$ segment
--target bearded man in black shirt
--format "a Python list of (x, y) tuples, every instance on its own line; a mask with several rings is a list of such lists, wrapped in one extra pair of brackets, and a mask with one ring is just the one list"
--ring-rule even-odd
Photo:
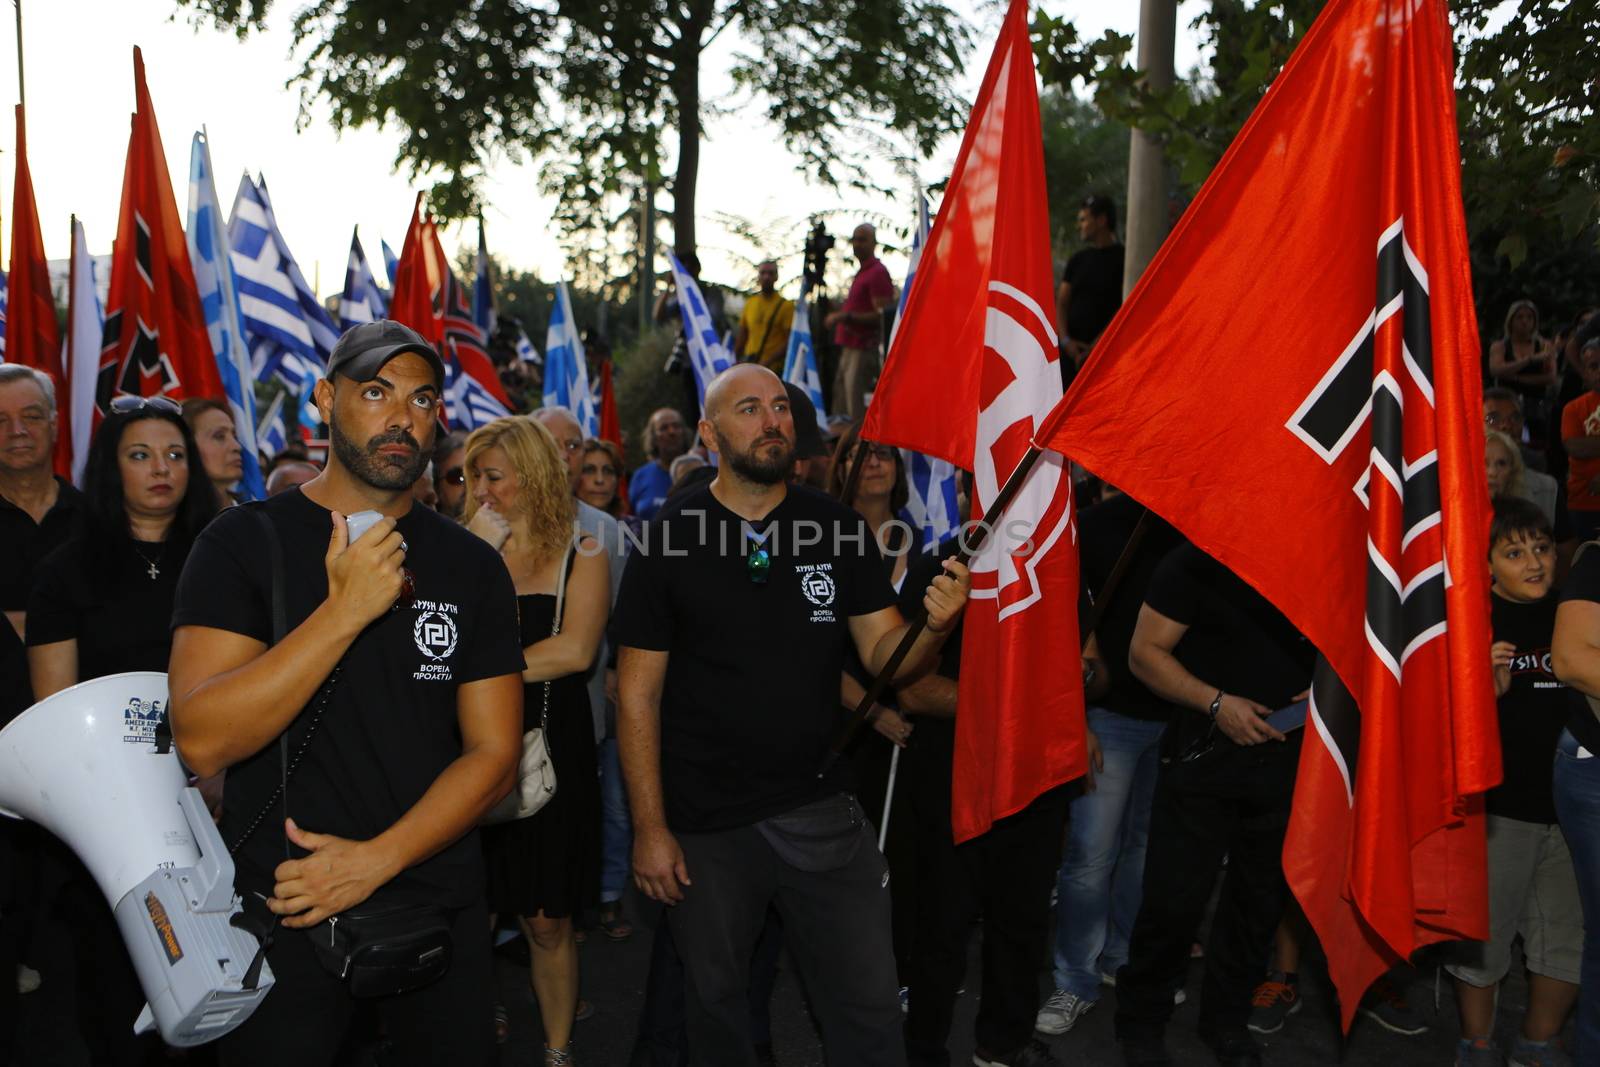
[[(375, 1001), (393, 1047), (387, 1063), (482, 1066), (494, 1060), (492, 979), (477, 821), (511, 786), (521, 750), (523, 660), (510, 573), (486, 542), (414, 501), (410, 490), (426, 463), (434, 436), (443, 374), (440, 359), (419, 335), (398, 323), (381, 321), (352, 328), (335, 347), (314, 396), (333, 438), (329, 463), (318, 477), (259, 506), (232, 509), (208, 526), (189, 556), (177, 590), (169, 680), (173, 737), (187, 765), (202, 776), (228, 770), (220, 830), (235, 857), (237, 886), (247, 901), (261, 901), (281, 921), (267, 956), (277, 983), (254, 1016), (220, 1042), (224, 1065), (331, 1064), (356, 1008), (348, 987), (315, 956), (310, 939), (330, 937), (329, 919), (370, 911), (439, 906), (450, 924), (453, 956), (448, 972), (428, 986)], [(271, 540), (283, 550), (286, 636), (272, 645)], [(351, 543), (345, 515), (370, 508), (384, 517)], [(294, 758), (285, 801), (274, 794), (284, 765), (277, 739), (286, 733)]]
[[(839, 678), (847, 645), (876, 673), (906, 632), (876, 546), (860, 515), (818, 492), (784, 483), (793, 463), (795, 428), (785, 385), (768, 369), (746, 363), (725, 371), (708, 387), (700, 437), (713, 443), (722, 463), (715, 480), (671, 503), (648, 529), (649, 539), (630, 556), (616, 613), (620, 689), (619, 742), (635, 827), (634, 875), (640, 891), (664, 903), (688, 975), (688, 1043), (695, 1063), (740, 1067), (756, 1064), (747, 997), (751, 956), (770, 902), (780, 910), (791, 954), (804, 974), (830, 1062), (895, 1067), (906, 1062), (891, 940), (886, 866), (843, 776), (846, 760), (819, 778), (836, 723)], [(968, 595), (968, 570), (951, 560), (923, 596), (929, 622), (894, 679), (907, 683), (931, 668)]]

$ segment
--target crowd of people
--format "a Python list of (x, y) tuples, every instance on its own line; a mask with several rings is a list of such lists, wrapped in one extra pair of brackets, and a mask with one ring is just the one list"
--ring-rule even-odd
[[(168, 673), (172, 737), (235, 855), (237, 887), (277, 983), (260, 1008), (215, 1049), (223, 1064), (339, 1063), (361, 1002), (315, 946), (333, 919), (437, 930), (451, 947), (442, 974), (371, 1001), (392, 1063), (488, 1064), (515, 1028), (538, 1028), (547, 1066), (578, 1062), (574, 1025), (596, 1009), (581, 996), (580, 942), (634, 937), (637, 907), (658, 907), (633, 1063), (741, 1065), (774, 1062), (768, 1002), (784, 949), (803, 980), (830, 1064), (946, 1065), (974, 920), (982, 920), (974, 1060), (981, 1067), (1057, 1064), (1045, 1037), (1067, 1033), (1114, 987), (1116, 1036), (1130, 1065), (1171, 1064), (1165, 1029), (1199, 960), (1199, 1035), (1225, 1066), (1261, 1063), (1260, 1037), (1293, 1025), (1315, 937), (1288, 892), (1281, 862), (1316, 651), (1269, 602), (1115, 487), (1084, 479), (1079, 540), (1083, 593), (1096, 621), (1081, 637), (1090, 769), (958, 847), (949, 820), (966, 569), (909, 522), (906, 458), (859, 435), (894, 293), (867, 225), (851, 237), (862, 270), (828, 322), (841, 346), (832, 423), (777, 372), (792, 310), (764, 262), (735, 336), (739, 361), (688, 408), (662, 406), (639, 428), (644, 464), (629, 471), (618, 443), (589, 438), (566, 409), (539, 408), (462, 433), (439, 429), (443, 365), (423, 337), (392, 321), (357, 326), (341, 337), (313, 394), (329, 440), (320, 461), (301, 447), (266, 458), (268, 499), (239, 501), (240, 453), (229, 409), (218, 401), (115, 397), (95, 432), (80, 488), (53, 473), (56, 397), (47, 375), (0, 364), (0, 722), (78, 682), (128, 670)], [(1549, 1067), (1600, 1057), (1600, 938), (1584, 934), (1600, 895), (1600, 553), (1583, 544), (1600, 532), (1600, 320), (1590, 311), (1547, 340), (1531, 302), (1517, 301), (1485, 354), (1494, 673), (1506, 778), (1487, 798), (1490, 938), (1430, 953), (1455, 983), (1459, 1064)], [(94, 1063), (154, 1063), (155, 1040), (130, 1031), (143, 998), (108, 906), (72, 852), (37, 828), (0, 826), (0, 929), (21, 948), (16, 994), (69, 981), (80, 1035)], [(1079, 213), (1086, 250), (1067, 263), (1059, 294), (1067, 376), (1115, 313), (1122, 258), (1110, 202), (1096, 196)], [(490, 949), (508, 934), (524, 942), (537, 1019), (497, 1000)], [(1366, 993), (1360, 1016), (1403, 1035), (1425, 1031), (1398, 970)], [(829, 757), (846, 720), (911, 627), (917, 638), (843, 758)], [(1495, 1044), (1497, 990), (1520, 958), (1529, 994), (1511, 1049)], [(74, 966), (58, 972), (25, 935), (49, 915), (71, 927)], [(380, 519), (353, 538), (349, 517), (368, 510)], [(1576, 1049), (1560, 1036), (1576, 1007)]]

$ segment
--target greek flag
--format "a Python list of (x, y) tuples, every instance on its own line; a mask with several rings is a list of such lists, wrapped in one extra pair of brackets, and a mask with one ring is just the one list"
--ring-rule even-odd
[(82, 488), (87, 457), (90, 449), (95, 412), (95, 394), (103, 333), (103, 316), (98, 294), (93, 258), (89, 254), (82, 224), (74, 215), (72, 219), (72, 258), (69, 270), (68, 327), (64, 343), (64, 363), (69, 385), (69, 406), (73, 453), (73, 483)]
[(710, 313), (698, 285), (674, 254), (668, 253), (677, 288), (677, 302), (683, 319), (685, 340), (695, 377), (698, 398), (703, 412), (705, 392), (709, 383), (715, 376), (735, 363), (728, 344), (718, 336)]
[(302, 427), (315, 427), (322, 421), (311, 399), (312, 386), (325, 375), (326, 359), (338, 336), (337, 328), (317, 298), (288, 249), (277, 224), (264, 182), (253, 182), (246, 173), (241, 179), (228, 229), (240, 305), (257, 382), (278, 378), (299, 401), (299, 422)]
[(494, 333), (496, 326), (496, 312), (491, 277), (490, 261), (487, 251), (483, 222), (480, 214), (479, 221), (479, 237), (473, 293), (473, 320), (487, 339)]
[(789, 335), (783, 377), (786, 382), (794, 384), (804, 390), (814, 406), (819, 427), (826, 433), (827, 421), (809, 318), (809, 292), (810, 284), (809, 279), (802, 283), (802, 290), (796, 302), (791, 330)]
[(454, 340), (447, 339), (442, 355), (445, 368), (444, 390), (447, 410), (450, 414), (452, 429), (471, 431), (496, 419), (509, 416), (511, 412), (469, 373), (464, 369)]
[(8, 284), (5, 270), (0, 270), (0, 362), (4, 362), (5, 350), (6, 316), (8, 293)]
[(359, 240), (358, 231), (353, 231), (351, 246), (343, 290), (339, 303), (339, 326), (341, 333), (359, 324), (387, 318), (387, 301), (384, 292), (379, 287), (372, 273)]
[(275, 456), (282, 452), (288, 443), (288, 431), (283, 415), (284, 397), (288, 394), (278, 390), (256, 429), (255, 436), (262, 451), (269, 456)]
[(537, 365), (542, 364), (543, 358), (519, 323), (517, 327), (517, 338), (515, 346), (516, 355), (520, 361)]
[[(922, 530), (924, 551), (935, 552), (939, 545), (958, 534), (960, 523), (957, 499), (959, 471), (947, 461), (903, 449), (909, 494), (906, 510), (911, 523)], [(901, 291), (895, 325), (898, 329), (930, 229), (930, 222), (927, 198), (918, 191), (917, 221), (906, 279)]]
[(381, 250), (391, 291), (393, 287), (398, 265), (398, 258), (386, 241), (380, 239)]
[(215, 185), (208, 141), (204, 132), (195, 133), (192, 143), (187, 222), (187, 247), (210, 342), (241, 446), (242, 474), (238, 488), (247, 499), (265, 499), (265, 489), (256, 440), (255, 381), (250, 353), (246, 343), (234, 269)]
[(560, 406), (572, 412), (582, 427), (585, 436), (597, 436), (599, 431), (598, 415), (587, 374), (586, 358), (576, 325), (566, 283), (558, 282), (555, 302), (551, 314), (546, 343), (543, 403), (547, 407)]

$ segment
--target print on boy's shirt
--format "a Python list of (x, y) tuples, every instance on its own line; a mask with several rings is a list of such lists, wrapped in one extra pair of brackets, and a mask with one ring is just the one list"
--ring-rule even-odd
[(460, 608), (455, 604), (416, 599), (411, 606), (419, 612), (413, 627), (413, 639), (419, 651), (427, 658), (413, 675), (413, 680), (449, 682), (453, 677), (449, 663), (445, 662), (455, 651), (458, 640), (458, 630), (455, 620)]
[(1519, 652), (1510, 660), (1509, 669), (1513, 678), (1528, 674), (1544, 675), (1532, 682), (1533, 688), (1544, 689), (1549, 688), (1558, 689), (1566, 686), (1553, 675), (1551, 649), (1547, 647)]

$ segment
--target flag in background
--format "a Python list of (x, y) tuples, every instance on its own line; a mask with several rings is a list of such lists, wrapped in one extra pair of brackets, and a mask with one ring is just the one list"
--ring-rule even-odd
[[(979, 91), (951, 177), (862, 429), (862, 438), (908, 448), (966, 466), (974, 472), (973, 520), (980, 520), (1063, 391), (1053, 320), (1054, 292), (1038, 97), (1025, 0), (1013, 0)], [(1087, 757), (1077, 626), (1078, 572), (1070, 478), (1061, 457), (1046, 454), (1034, 465), (997, 528), (971, 563), (973, 591), (965, 613), (952, 780), (952, 827), (956, 842), (969, 840), (1055, 786), (1084, 775)]]
[(385, 295), (373, 275), (359, 239), (358, 227), (353, 232), (344, 284), (339, 303), (339, 326), (341, 333), (356, 325), (383, 319), (388, 315)]
[(538, 365), (543, 364), (543, 358), (538, 351), (522, 326), (518, 323), (515, 349), (518, 359), (523, 362)]
[[(904, 448), (902, 454), (906, 470), (908, 493), (907, 510), (911, 524), (920, 530), (924, 551), (935, 552), (941, 544), (956, 536), (960, 527), (958, 496), (959, 467), (949, 461)], [(916, 193), (917, 219), (905, 282), (901, 290), (895, 325), (898, 330), (930, 229), (929, 204), (920, 187)]]
[(256, 436), (260, 449), (270, 457), (275, 457), (284, 450), (288, 442), (288, 431), (283, 415), (284, 399), (288, 395), (286, 390), (279, 390), (275, 394), (256, 429)]
[(208, 140), (204, 132), (196, 132), (192, 142), (188, 208), (187, 246), (209, 339), (241, 448), (242, 474), (238, 487), (247, 499), (265, 499), (265, 488), (255, 436), (256, 420), (254, 389), (255, 378), (244, 336), (244, 327), (228, 242), (215, 185)]
[(326, 361), (339, 334), (335, 324), (306, 281), (278, 227), (264, 181), (252, 181), (248, 174), (242, 175), (227, 228), (241, 311), (250, 348), (255, 381), (280, 380), (298, 401), (300, 425), (309, 430), (322, 421), (311, 396), (314, 383), (325, 375)]
[(548, 328), (545, 356), (543, 405), (563, 407), (574, 414), (586, 436), (595, 436), (599, 430), (599, 419), (588, 379), (586, 357), (573, 314), (566, 281), (559, 281), (557, 287)]
[(783, 376), (784, 380), (801, 388), (812, 402), (820, 429), (825, 433), (828, 429), (826, 412), (809, 321), (809, 297), (810, 283), (808, 279), (802, 283), (802, 288), (796, 303), (787, 347)]
[(493, 335), (496, 327), (496, 309), (492, 283), (492, 268), (486, 245), (486, 237), (481, 213), (478, 218), (478, 247), (475, 266), (475, 275), (472, 296), (472, 319), (486, 338)]
[(1114, 319), (1039, 437), (1147, 505), (1270, 599), (1326, 658), (1317, 673), (1283, 856), (1285, 873), (1326, 952), (1347, 1028), (1370, 981), (1426, 944), (1488, 934), (1482, 793), (1500, 780), (1499, 739), (1489, 660), (1488, 513), (1478, 345), (1461, 190), (1451, 39), (1444, 0), (1332, 0), (1321, 12)]
[(7, 276), (5, 271), (0, 270), (0, 362), (4, 362), (5, 356), (5, 342), (4, 335), (6, 331), (8, 292)]
[(463, 365), (460, 346), (456, 341), (447, 339), (442, 355), (446, 373), (444, 387), (447, 417), (451, 427), (469, 432), (496, 419), (511, 415), (509, 408), (494, 397)]
[(93, 257), (89, 254), (82, 224), (74, 216), (71, 221), (72, 247), (69, 274), (67, 332), (64, 344), (64, 361), (68, 379), (73, 445), (73, 483), (81, 488), (95, 420), (95, 396), (104, 323), (97, 288)]
[(140, 49), (134, 48), (136, 102), (124, 174), (118, 225), (114, 244), (96, 395), (97, 411), (104, 412), (115, 395), (224, 398), (224, 393), (188, 255), (188, 250), (148, 89)]
[(683, 321), (684, 336), (694, 374), (700, 406), (703, 413), (705, 392), (711, 380), (736, 362), (726, 340), (718, 337), (708, 308), (697, 283), (674, 254), (668, 253), (677, 289), (677, 302)]
[(54, 457), (55, 474), (70, 478), (73, 467), (73, 442), (68, 382), (61, 363), (61, 342), (26, 149), (25, 119), (22, 105), (15, 106), (16, 152), (10, 258), (9, 316), (6, 323), (7, 347), (11, 360), (48, 374), (54, 383), (57, 429)]
[(381, 250), (385, 265), (386, 273), (391, 290), (394, 288), (399, 259), (385, 241), (380, 238)]

